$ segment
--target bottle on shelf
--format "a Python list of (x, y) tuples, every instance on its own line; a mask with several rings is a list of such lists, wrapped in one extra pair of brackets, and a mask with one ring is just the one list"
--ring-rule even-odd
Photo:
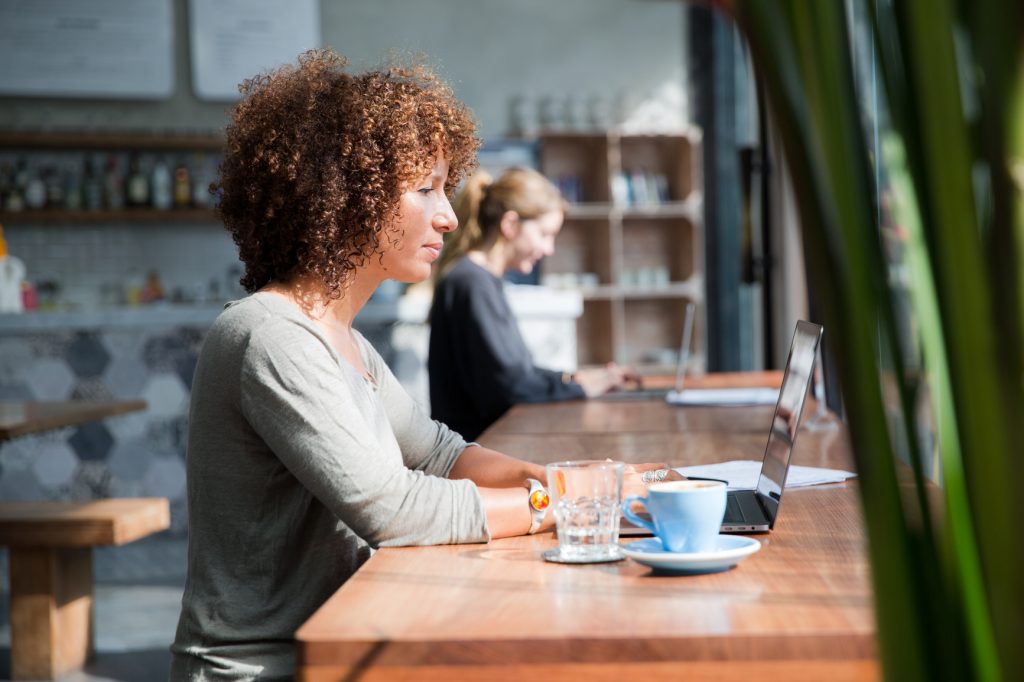
[(11, 166), (7, 165), (4, 170), (0, 171), (0, 185), (3, 185), (2, 207), (4, 211), (12, 212), (16, 212), (24, 210), (25, 206), (23, 190), (17, 186), (16, 172)]
[(129, 165), (129, 170), (126, 182), (126, 204), (131, 207), (148, 207), (150, 204), (150, 186), (149, 179), (142, 171), (140, 158), (138, 153), (133, 153), (130, 158)]
[(65, 201), (65, 188), (62, 176), (57, 167), (49, 167), (44, 169), (43, 176), (46, 189), (46, 207), (53, 209), (59, 209), (64, 207)]
[(18, 313), (23, 311), (22, 284), (26, 271), (22, 261), (9, 253), (2, 226), (0, 226), (0, 313)]
[(171, 208), (173, 204), (172, 183), (170, 171), (165, 161), (161, 158), (156, 161), (153, 167), (151, 177), (151, 195), (153, 207), (159, 210), (167, 210)]
[(150, 270), (147, 275), (145, 284), (140, 291), (139, 302), (143, 304), (148, 304), (164, 300), (165, 294), (163, 286), (160, 280), (159, 273), (155, 270)]
[(82, 183), (84, 178), (81, 169), (81, 165), (70, 164), (64, 168), (62, 180), (64, 188), (64, 208), (70, 211), (77, 211), (82, 209), (84, 202), (83, 190)]
[(210, 206), (212, 198), (209, 191), (209, 187), (211, 180), (209, 165), (206, 155), (198, 152), (193, 155), (192, 164), (193, 176), (192, 199), (192, 204), (198, 208), (205, 208)]
[(38, 172), (29, 172), (25, 184), (24, 195), (26, 208), (33, 210), (39, 210), (45, 208), (47, 199), (47, 190), (45, 181)]
[(4, 162), (0, 167), (0, 210), (4, 209), (13, 184), (13, 171), (9, 163)]
[(116, 211), (123, 209), (125, 205), (124, 180), (118, 165), (118, 158), (113, 154), (109, 154), (107, 161), (107, 165), (103, 183), (105, 205), (108, 209)]
[(174, 204), (175, 208), (186, 208), (191, 205), (192, 195), (192, 190), (189, 169), (183, 160), (180, 160), (175, 170), (173, 190)]
[(124, 301), (129, 307), (138, 307), (142, 301), (142, 295), (146, 282), (141, 272), (138, 268), (132, 267), (128, 272), (124, 281)]
[(91, 157), (86, 160), (82, 186), (83, 204), (86, 210), (93, 211), (98, 211), (102, 209), (103, 205), (103, 184), (102, 179), (96, 169), (95, 160)]

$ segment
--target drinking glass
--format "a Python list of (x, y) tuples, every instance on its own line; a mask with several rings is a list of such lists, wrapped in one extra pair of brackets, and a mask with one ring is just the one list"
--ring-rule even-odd
[(622, 462), (602, 461), (566, 461), (547, 464), (548, 489), (555, 518), (559, 547), (557, 552), (544, 554), (546, 559), (571, 563), (586, 563), (618, 560), (623, 557), (618, 545), (624, 466)]

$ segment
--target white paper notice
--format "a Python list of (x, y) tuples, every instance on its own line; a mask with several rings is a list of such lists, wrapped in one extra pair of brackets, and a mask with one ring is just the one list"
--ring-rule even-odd
[(319, 0), (202, 0), (189, 0), (193, 89), (198, 98), (212, 100), (234, 100), (239, 98), (238, 85), (245, 79), (287, 63), (294, 63), (301, 52), (321, 46)]
[(774, 405), (778, 402), (779, 390), (771, 388), (735, 388), (709, 389), (686, 388), (681, 391), (670, 391), (665, 400), (671, 404), (699, 406), (703, 405), (726, 406)]
[[(707, 477), (726, 481), (730, 489), (750, 490), (756, 487), (762, 465), (762, 461), (744, 460), (737, 460), (713, 464), (678, 467), (677, 471), (685, 476)], [(842, 482), (857, 475), (852, 472), (834, 469), (791, 465), (787, 474), (786, 489), (830, 483)]]
[(36, 0), (30, 1), (0, 0), (0, 94), (30, 96), (137, 99), (169, 98), (174, 88), (173, 32), (174, 20), (172, 0)]

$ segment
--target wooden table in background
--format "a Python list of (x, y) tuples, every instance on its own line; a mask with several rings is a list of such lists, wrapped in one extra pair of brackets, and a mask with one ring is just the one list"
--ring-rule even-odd
[[(651, 400), (619, 399), (604, 399), (543, 404), (542, 408), (532, 405), (519, 405), (512, 408), (486, 431), (489, 436), (497, 435), (606, 433), (639, 432), (637, 433), (751, 430), (766, 435), (775, 406), (751, 407), (750, 418), (738, 422), (732, 409), (693, 406), (684, 409), (652, 410), (651, 405), (661, 401)], [(767, 371), (746, 373), (718, 373), (686, 378), (686, 386), (695, 388), (764, 387), (779, 388), (782, 380), (782, 371)], [(644, 381), (645, 388), (668, 388), (674, 385), (675, 377), (646, 377)]]
[(74, 400), (70, 401), (41, 402), (25, 401), (0, 401), (0, 441), (8, 440), (13, 438), (54, 429), (72, 426), (145, 409), (147, 405), (144, 400), (100, 401)]
[[(729, 572), (697, 576), (658, 576), (635, 562), (574, 566), (545, 563), (539, 555), (557, 543), (552, 533), (498, 540), (485, 545), (381, 549), (298, 632), (300, 674), (304, 680), (452, 679), (737, 680), (874, 680), (880, 677), (875, 651), (872, 601), (856, 483), (787, 490), (775, 531), (758, 537), (764, 547)], [(558, 404), (559, 421), (552, 421), (553, 405), (518, 406), (479, 440), (484, 444), (533, 461), (609, 457), (634, 462), (663, 460), (676, 465), (762, 457), (770, 416), (763, 408), (678, 408), (659, 401), (640, 403), (590, 401)], [(852, 465), (847, 434), (841, 429), (801, 432), (793, 463), (846, 468)], [(506, 419), (528, 428), (518, 434), (507, 428)], [(666, 426), (659, 431), (644, 428), (652, 423)], [(709, 428), (687, 430), (697, 422)], [(553, 430), (541, 434), (540, 423)]]

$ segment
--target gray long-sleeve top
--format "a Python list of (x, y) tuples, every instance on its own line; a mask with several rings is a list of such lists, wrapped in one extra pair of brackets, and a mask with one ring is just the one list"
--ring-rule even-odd
[(445, 478), (467, 443), (456, 433), (429, 418), (405, 392), (380, 357), (361, 336), (357, 336), (362, 358), (374, 382), (369, 381), (335, 351), (318, 328), (294, 305), (275, 294), (259, 293), (229, 305), (214, 323), (204, 343), (193, 382), (187, 459), (189, 524), (188, 573), (175, 643), (171, 675), (174, 680), (273, 679), (294, 674), (294, 632), (370, 555), (373, 547), (489, 541), (485, 515), (479, 492), (472, 482)]

